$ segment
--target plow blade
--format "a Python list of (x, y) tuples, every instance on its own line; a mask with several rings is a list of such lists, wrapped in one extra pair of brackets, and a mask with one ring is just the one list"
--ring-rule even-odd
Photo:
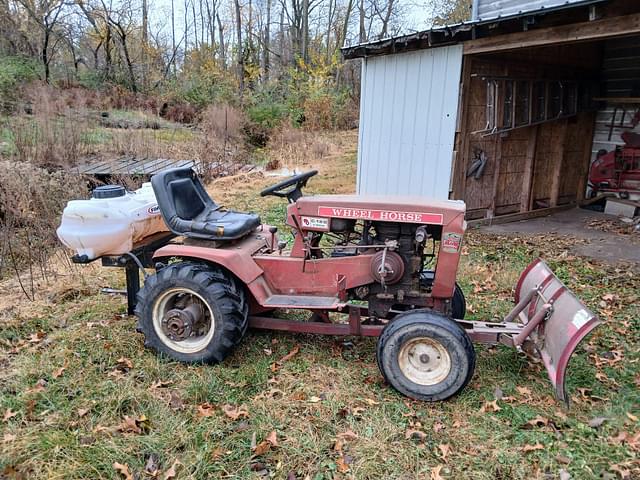
[(556, 396), (559, 400), (569, 403), (565, 388), (565, 374), (571, 356), (583, 338), (589, 334), (601, 322), (556, 276), (542, 259), (537, 259), (526, 268), (519, 279), (515, 292), (517, 314), (523, 325), (523, 330), (513, 338), (516, 345), (522, 345), (528, 341), (533, 342), (544, 363), (550, 380), (554, 387)]

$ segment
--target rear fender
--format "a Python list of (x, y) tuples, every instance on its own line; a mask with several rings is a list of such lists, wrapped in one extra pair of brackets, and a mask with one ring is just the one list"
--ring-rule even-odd
[(198, 246), (173, 244), (169, 244), (157, 250), (154, 254), (153, 259), (157, 260), (174, 257), (185, 258), (201, 261), (219, 265), (223, 267), (232, 273), (245, 284), (249, 284), (261, 276), (263, 272), (261, 268), (256, 264), (251, 255), (253, 251), (243, 248), (213, 248)]
[[(519, 315), (521, 321), (525, 323), (524, 332), (529, 331), (526, 324), (535, 319), (541, 319), (535, 328), (527, 336), (536, 346), (544, 363), (550, 380), (554, 387), (556, 396), (560, 400), (568, 403), (565, 385), (566, 370), (572, 355), (581, 341), (597, 326), (602, 323), (556, 276), (542, 259), (537, 259), (530, 264), (522, 274), (518, 282), (515, 293), (516, 304), (529, 295), (531, 299)], [(515, 336), (516, 344), (523, 340)], [(534, 294), (529, 293), (536, 290)]]

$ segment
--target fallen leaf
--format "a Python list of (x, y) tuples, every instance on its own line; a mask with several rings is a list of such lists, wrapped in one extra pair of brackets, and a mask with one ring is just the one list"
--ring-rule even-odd
[(446, 463), (447, 461), (447, 457), (450, 451), (450, 445), (448, 444), (440, 444), (438, 447), (441, 453), (441, 457), (444, 462)]
[(117, 462), (113, 462), (113, 468), (117, 471), (127, 480), (133, 480), (133, 477), (129, 469), (129, 468), (128, 464), (121, 464)]
[(564, 469), (560, 469), (559, 474), (559, 480), (570, 480), (571, 478), (571, 476), (568, 471)]
[(124, 371), (125, 371), (133, 369), (133, 364), (131, 360), (125, 357), (120, 357), (117, 361), (116, 369), (117, 368)]
[(54, 378), (58, 378), (61, 377), (66, 369), (67, 363), (67, 362), (65, 359), (64, 365), (55, 370), (52, 374), (53, 379)]
[(176, 458), (173, 463), (171, 467), (165, 472), (163, 476), (163, 480), (169, 480), (177, 476), (177, 470), (178, 466), (183, 465)]
[(626, 412), (626, 416), (633, 422), (638, 422), (638, 417), (634, 415), (629, 412)]
[(494, 401), (489, 401), (485, 402), (480, 411), (483, 413), (490, 412), (496, 412), (501, 410), (501, 407), (498, 406), (498, 400), (492, 400)]
[(531, 427), (533, 428), (537, 427), (546, 426), (549, 424), (549, 420), (547, 418), (540, 416), (536, 416), (536, 417), (526, 422), (526, 425)]
[(224, 449), (220, 447), (216, 447), (211, 453), (211, 457), (213, 460), (217, 460), (221, 458), (225, 455), (225, 451)]
[(25, 391), (25, 393), (37, 393), (41, 392), (45, 390), (47, 385), (47, 381), (46, 380), (41, 378), (36, 383), (34, 387)]
[(426, 440), (427, 436), (428, 435), (424, 432), (419, 430), (413, 429), (407, 429), (405, 433), (405, 439), (416, 439), (420, 441)]
[(529, 398), (532, 394), (531, 390), (529, 389), (530, 388), (517, 386), (516, 389), (520, 395), (527, 396), (529, 396)]
[(366, 398), (364, 401), (367, 405), (372, 406), (377, 405), (380, 403), (376, 401), (375, 400)]
[(431, 470), (430, 476), (430, 480), (444, 480), (440, 473), (444, 465), (440, 465), (433, 467)]
[(344, 456), (342, 454), (336, 461), (337, 468), (340, 473), (347, 473), (350, 469), (349, 465), (347, 463)]
[(28, 342), (34, 344), (39, 343), (45, 338), (46, 334), (44, 331), (38, 331), (32, 334), (31, 334), (28, 340)]
[(271, 445), (268, 441), (264, 440), (263, 440), (252, 449), (253, 453), (255, 456), (259, 456), (263, 455), (268, 451), (270, 450), (271, 446)]
[(446, 427), (443, 423), (439, 422), (435, 422), (433, 426), (433, 430), (436, 434), (446, 429)]
[(544, 446), (539, 443), (534, 444), (536, 445), (532, 445), (528, 444), (521, 448), (522, 452), (525, 453), (538, 450), (543, 450)]
[(157, 389), (166, 388), (172, 384), (172, 382), (170, 381), (163, 381), (159, 380), (153, 383), (152, 383), (149, 389)]
[(204, 403), (197, 406), (197, 416), (202, 418), (203, 417), (209, 417), (213, 416), (215, 408), (215, 406), (209, 403)]
[(588, 422), (588, 425), (592, 428), (596, 428), (600, 427), (603, 423), (610, 419), (606, 418), (608, 417), (595, 417)]
[(6, 422), (10, 419), (18, 415), (18, 412), (13, 411), (11, 408), (8, 408), (5, 412), (3, 416), (3, 421)]
[(277, 434), (275, 430), (273, 430), (266, 438), (265, 440), (270, 443), (272, 447), (278, 447)]
[(354, 440), (359, 438), (359, 436), (354, 432), (350, 429), (346, 431), (338, 434), (337, 437), (343, 440), (350, 441)]
[(249, 413), (245, 405), (237, 406), (233, 406), (229, 404), (225, 404), (223, 407), (224, 412), (227, 417), (233, 420), (236, 420), (241, 417), (245, 418), (249, 418)]
[(622, 464), (617, 464), (609, 467), (610, 470), (615, 472), (620, 476), (621, 480), (626, 480), (631, 478), (631, 471), (628, 469), (624, 468)]
[(299, 345), (296, 345), (291, 351), (280, 359), (277, 363), (281, 364), (286, 362), (290, 360), (292, 358), (299, 353), (300, 347)]
[(316, 396), (311, 396), (308, 401), (311, 403), (317, 403), (321, 401), (323, 400), (320, 397)]
[(90, 411), (90, 408), (79, 408), (77, 411), (77, 413), (78, 417), (82, 418), (83, 417)]
[(116, 430), (125, 433), (130, 433), (141, 434), (146, 432), (149, 428), (149, 424), (148, 420), (145, 415), (141, 415), (141, 416), (137, 418), (128, 416), (125, 416), (121, 424), (116, 427)]
[(173, 410), (180, 410), (184, 409), (184, 404), (178, 392), (174, 390), (172, 390), (169, 395), (169, 407)]
[(149, 455), (149, 456), (145, 465), (144, 472), (145, 474), (154, 478), (158, 476), (160, 472), (159, 463), (159, 457), (153, 453)]

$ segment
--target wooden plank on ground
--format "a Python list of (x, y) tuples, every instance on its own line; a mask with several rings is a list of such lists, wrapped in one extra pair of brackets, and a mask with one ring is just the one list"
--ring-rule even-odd
[(559, 206), (539, 209), (526, 212), (510, 214), (487, 218), (483, 218), (467, 220), (467, 223), (470, 227), (482, 225), (489, 225), (507, 223), (535, 218), (545, 216), (564, 210), (570, 209), (576, 207), (576, 203), (573, 202), (568, 204)]
[(577, 23), (569, 25), (536, 29), (508, 34), (492, 36), (464, 42), (464, 55), (511, 50), (515, 49), (586, 41), (640, 33), (640, 13), (635, 14), (605, 18), (599, 20)]

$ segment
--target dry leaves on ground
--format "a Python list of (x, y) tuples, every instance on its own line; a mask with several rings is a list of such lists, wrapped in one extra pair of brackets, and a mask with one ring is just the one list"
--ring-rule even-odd
[(298, 354), (300, 350), (300, 346), (296, 345), (290, 352), (277, 361), (271, 365), (271, 369), (274, 373), (280, 369), (283, 364), (290, 360), (296, 355)]
[(543, 450), (544, 446), (539, 443), (537, 443), (533, 445), (528, 444), (520, 448), (520, 449), (523, 453), (527, 453), (533, 451), (539, 450)]
[(440, 465), (433, 467), (431, 470), (430, 476), (430, 480), (444, 480), (440, 473), (444, 465)]
[(121, 464), (117, 462), (113, 462), (113, 468), (123, 477), (127, 480), (133, 480), (134, 478), (130, 471), (128, 464)]
[(223, 407), (223, 411), (226, 416), (232, 420), (236, 420), (240, 418), (249, 418), (249, 413), (246, 405), (234, 406), (226, 403)]

